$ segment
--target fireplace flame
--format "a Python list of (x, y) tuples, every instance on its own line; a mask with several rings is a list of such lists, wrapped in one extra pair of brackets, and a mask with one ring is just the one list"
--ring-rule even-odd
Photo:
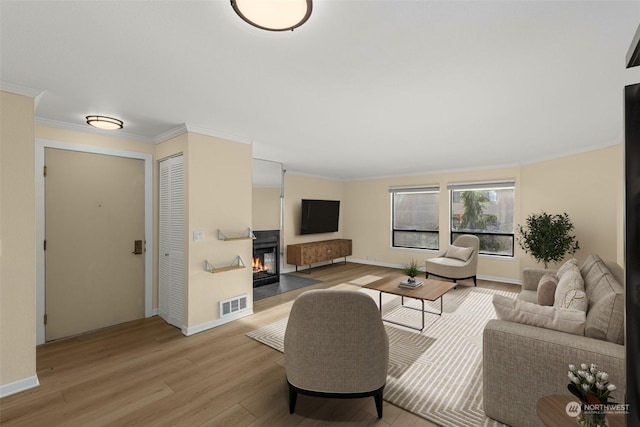
[(254, 273), (258, 272), (262, 272), (266, 270), (264, 267), (260, 258), (253, 258), (252, 268)]

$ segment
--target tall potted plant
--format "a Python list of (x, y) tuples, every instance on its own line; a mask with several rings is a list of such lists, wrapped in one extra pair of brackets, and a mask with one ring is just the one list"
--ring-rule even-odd
[(532, 214), (527, 217), (525, 227), (519, 224), (517, 229), (519, 235), (517, 239), (520, 247), (527, 253), (535, 258), (537, 262), (543, 261), (546, 269), (549, 262), (558, 262), (562, 260), (566, 254), (574, 254), (580, 248), (575, 236), (570, 233), (574, 227), (567, 213), (559, 214), (549, 214), (544, 211), (539, 214)]

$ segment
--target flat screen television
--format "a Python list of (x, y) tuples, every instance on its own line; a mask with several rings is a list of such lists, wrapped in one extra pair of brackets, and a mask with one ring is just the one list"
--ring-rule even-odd
[(301, 234), (312, 234), (334, 232), (338, 232), (340, 201), (326, 200), (302, 199), (301, 210)]

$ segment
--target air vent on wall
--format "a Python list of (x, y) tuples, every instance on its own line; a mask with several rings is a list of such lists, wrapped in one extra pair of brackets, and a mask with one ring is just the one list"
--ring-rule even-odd
[(248, 296), (246, 294), (226, 300), (220, 302), (220, 317), (224, 317), (247, 309), (247, 300)]

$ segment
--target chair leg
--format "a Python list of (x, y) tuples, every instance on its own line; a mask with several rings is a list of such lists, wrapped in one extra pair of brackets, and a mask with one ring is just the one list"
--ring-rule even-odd
[(478, 287), (477, 286), (476, 276), (474, 275), (473, 277), (474, 287)]
[(289, 385), (289, 408), (290, 414), (294, 414), (297, 398), (297, 392), (294, 387), (290, 384)]
[(374, 395), (378, 418), (382, 420), (383, 412), (383, 392), (381, 389), (379, 392)]

